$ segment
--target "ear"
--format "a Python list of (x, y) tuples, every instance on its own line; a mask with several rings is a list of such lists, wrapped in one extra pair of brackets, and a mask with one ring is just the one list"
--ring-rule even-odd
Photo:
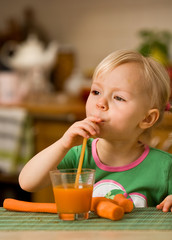
[(150, 110), (149, 110), (147, 115), (146, 116), (139, 124), (140, 128), (143, 129), (147, 129), (151, 127), (156, 123), (159, 118), (159, 110), (157, 109), (152, 109)]

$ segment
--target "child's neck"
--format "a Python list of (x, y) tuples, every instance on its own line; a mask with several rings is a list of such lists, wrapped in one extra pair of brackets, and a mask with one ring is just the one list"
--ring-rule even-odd
[(119, 167), (124, 166), (133, 162), (139, 158), (144, 151), (144, 145), (138, 142), (139, 141), (131, 143), (118, 142), (120, 141), (113, 143), (113, 144), (103, 139), (99, 139), (99, 140), (97, 143), (97, 153), (101, 162), (106, 165), (115, 167)]

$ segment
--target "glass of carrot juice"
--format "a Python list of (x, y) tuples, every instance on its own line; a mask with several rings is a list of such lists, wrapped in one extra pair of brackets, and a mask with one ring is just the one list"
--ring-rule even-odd
[(88, 219), (91, 206), (92, 194), (93, 190), (93, 186), (95, 178), (95, 170), (91, 169), (82, 169), (81, 173), (77, 176), (77, 169), (60, 169), (58, 170), (50, 171), (50, 176), (52, 184), (55, 201), (57, 208), (57, 212), (58, 214), (60, 219), (65, 220), (79, 220)]

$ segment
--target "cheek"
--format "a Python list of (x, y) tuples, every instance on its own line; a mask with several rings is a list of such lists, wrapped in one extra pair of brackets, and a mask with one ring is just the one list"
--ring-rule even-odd
[(121, 130), (127, 130), (125, 129), (129, 128), (130, 125), (135, 124), (135, 119), (133, 119), (133, 115), (127, 112), (127, 108), (125, 112), (120, 112), (119, 114), (119, 112), (114, 115), (113, 113), (110, 118), (111, 118), (111, 125), (115, 127), (116, 129)]
[(91, 111), (91, 107), (90, 98), (88, 97), (86, 104), (86, 115), (87, 117), (90, 116)]
[(116, 124), (119, 130), (122, 129), (126, 131), (129, 131), (129, 128), (132, 129), (138, 126), (138, 125), (140, 121), (141, 117), (138, 110), (138, 112), (127, 112), (127, 109), (126, 112), (122, 115), (116, 117), (114, 124)]

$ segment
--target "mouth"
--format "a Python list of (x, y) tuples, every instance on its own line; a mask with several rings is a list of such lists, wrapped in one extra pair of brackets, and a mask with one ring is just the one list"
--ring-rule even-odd
[(98, 123), (100, 124), (103, 124), (107, 121), (104, 120), (100, 120), (102, 121)]
[(96, 116), (94, 116), (100, 119), (102, 120), (97, 123), (99, 124), (107, 122), (105, 121), (107, 120), (100, 118), (102, 117)]
[(97, 123), (101, 123), (105, 122), (105, 120), (99, 117), (97, 117), (101, 119), (102, 120)]

